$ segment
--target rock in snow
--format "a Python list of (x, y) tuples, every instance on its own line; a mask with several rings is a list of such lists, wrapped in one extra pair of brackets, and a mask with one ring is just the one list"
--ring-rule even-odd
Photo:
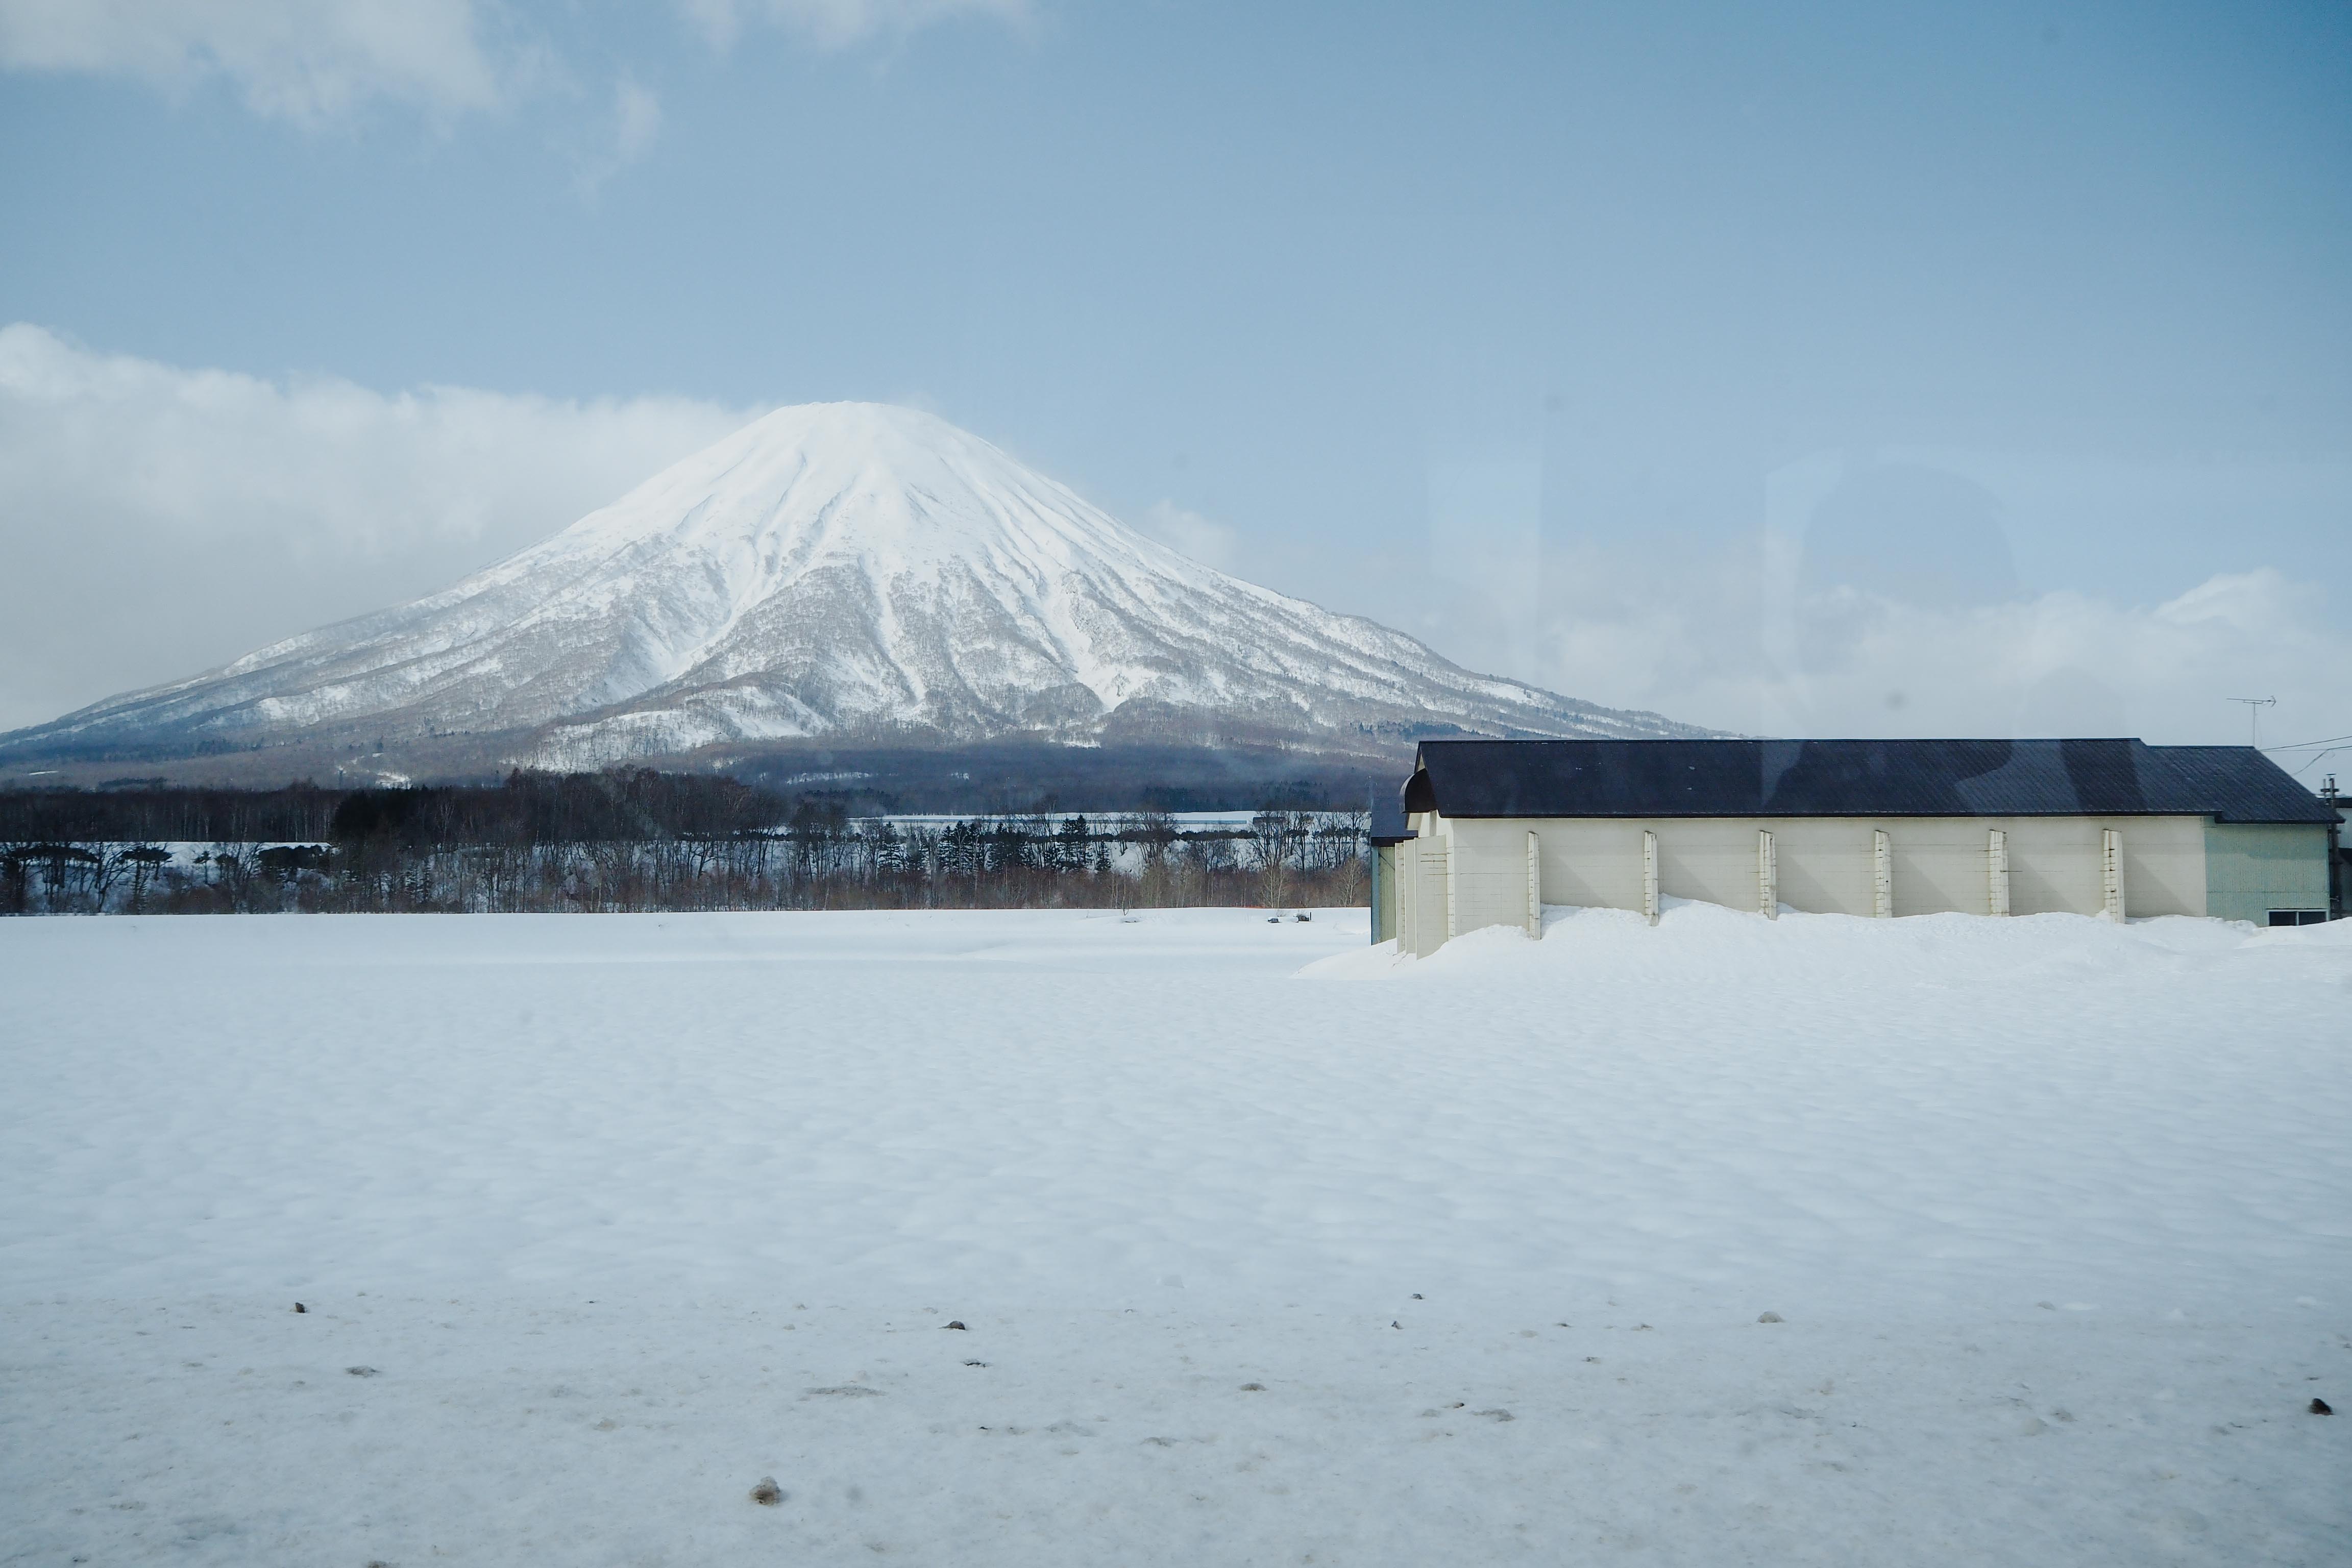
[(1666, 736), (1705, 733), (1647, 713), (1612, 710), (1458, 668), (1404, 634), (1239, 581), (1153, 542), (982, 439), (918, 410), (844, 402), (780, 408), (554, 535), (431, 597), (286, 640), (202, 676), (110, 699), (0, 742), (16, 755), (94, 745), (206, 745), (496, 734), (510, 761), (583, 767), (729, 744), (816, 738), (921, 744), (1016, 736), (1192, 743), (1260, 740), (1360, 745), (1439, 721), (1489, 734)]

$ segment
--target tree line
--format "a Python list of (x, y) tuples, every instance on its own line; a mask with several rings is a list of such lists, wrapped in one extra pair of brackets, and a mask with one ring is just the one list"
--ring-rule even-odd
[(604, 840), (705, 836), (788, 822), (803, 798), (753, 787), (730, 778), (660, 773), (650, 769), (616, 769), (591, 774), (516, 771), (498, 784), (329, 788), (304, 782), (272, 790), (170, 786), (131, 781), (96, 790), (0, 789), (0, 841), (337, 842), (386, 837), (408, 846)]
[(1265, 806), (1242, 826), (1187, 828), (1165, 813), (1030, 813), (927, 824), (851, 816), (838, 798), (782, 795), (724, 779), (621, 769), (600, 774), (512, 774), (503, 785), (354, 790), (0, 792), (0, 910), (16, 913), (342, 911), (521, 912), (860, 908), (1171, 907), (1215, 904), (1306, 906), (1360, 904), (1368, 893), (1364, 815)]

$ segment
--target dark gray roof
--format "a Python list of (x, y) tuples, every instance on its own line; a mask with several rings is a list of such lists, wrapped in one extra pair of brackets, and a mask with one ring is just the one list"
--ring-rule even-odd
[(1418, 837), (1407, 825), (1401, 792), (1374, 790), (1370, 805), (1369, 839), (1375, 846), (1391, 845)]
[(2336, 814), (2255, 749), (2231, 746), (2149, 746), (2133, 738), (2081, 740), (1899, 740), (1428, 741), (1419, 747), (1419, 768), (1403, 791), (1402, 809), (1435, 809), (1451, 817), (1543, 816), (2203, 816), (2243, 823), (2329, 823)]

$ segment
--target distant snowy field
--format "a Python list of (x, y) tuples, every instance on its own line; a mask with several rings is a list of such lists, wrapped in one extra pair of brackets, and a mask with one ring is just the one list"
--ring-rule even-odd
[(2352, 925), (2269, 932), (2200, 921), (1758, 918), (1689, 904), (1653, 930), (1612, 912), (1553, 910), (1543, 942), (1487, 931), (1402, 965), (1366, 947), (1360, 913), (1272, 925), (1250, 911), (128, 919), (0, 921), (0, 1563), (2322, 1563), (2352, 1561)]

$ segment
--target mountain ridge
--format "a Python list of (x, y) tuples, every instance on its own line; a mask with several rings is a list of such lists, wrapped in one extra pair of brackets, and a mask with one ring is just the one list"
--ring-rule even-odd
[(1067, 743), (1251, 743), (1329, 751), (1389, 749), (1429, 724), (1491, 734), (1654, 736), (1711, 733), (1648, 713), (1613, 710), (1455, 666), (1404, 634), (1234, 578), (1151, 541), (982, 439), (927, 414), (887, 405), (832, 403), (782, 407), (649, 479), (610, 505), (434, 595), (277, 642), (203, 674), (121, 695), (0, 738), (0, 756), (175, 754), (285, 745), (411, 747), (448, 736), (500, 737), (504, 763), (573, 768), (791, 743), (960, 744), (1023, 736)]

